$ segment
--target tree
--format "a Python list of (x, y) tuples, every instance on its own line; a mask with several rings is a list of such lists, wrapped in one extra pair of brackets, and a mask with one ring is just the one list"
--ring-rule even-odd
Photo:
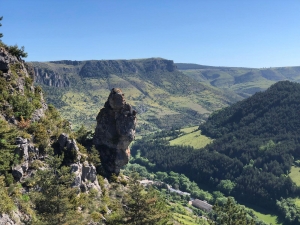
[(25, 52), (25, 50), (24, 46), (23, 46), (19, 48), (18, 45), (12, 45), (14, 46), (9, 46), (7, 47), (10, 54), (11, 54), (17, 57), (18, 59), (25, 58), (28, 56), (28, 53)]
[(138, 175), (135, 173), (130, 179), (129, 187), (129, 191), (127, 195), (124, 200), (126, 218), (123, 224), (142, 225), (167, 224), (169, 217), (169, 212), (165, 202), (162, 198), (157, 191), (151, 188), (146, 192), (143, 187), (138, 180)]
[(50, 160), (47, 160), (49, 166), (48, 169), (38, 171), (34, 179), (35, 181), (35, 192), (31, 195), (35, 204), (38, 215), (43, 223), (48, 225), (65, 224), (81, 224), (81, 214), (77, 212), (76, 198), (77, 194), (77, 189), (71, 187), (71, 183), (74, 181), (73, 176), (70, 172), (70, 168), (66, 167), (61, 167), (62, 159), (57, 157), (49, 156)]
[(234, 188), (235, 187), (235, 183), (229, 180), (221, 180), (219, 184), (217, 186), (218, 189), (228, 195), (229, 195)]
[(0, 119), (0, 175), (10, 170), (12, 165), (17, 163), (18, 161), (18, 157), (15, 153), (14, 155), (14, 150), (16, 147), (15, 143), (15, 139), (17, 136), (17, 131), (11, 127), (9, 125), (6, 121)]
[[(4, 37), (3, 36), (2, 32), (1, 34), (0, 32), (0, 38)], [(4, 18), (2, 17), (4, 16), (0, 17), (0, 21)], [(2, 26), (1, 22), (0, 24), (0, 28)]]
[(244, 208), (241, 207), (234, 203), (234, 201), (230, 198), (228, 198), (227, 203), (223, 206), (218, 206), (218, 204), (216, 204), (213, 208), (213, 216), (212, 220), (209, 221), (209, 224), (214, 225), (255, 225), (255, 223), (253, 219), (249, 220), (248, 218), (247, 220), (247, 213), (246, 213)]
[(13, 200), (10, 198), (8, 193), (5, 187), (4, 177), (2, 176), (0, 176), (0, 212), (3, 213), (11, 213), (15, 207), (14, 204)]

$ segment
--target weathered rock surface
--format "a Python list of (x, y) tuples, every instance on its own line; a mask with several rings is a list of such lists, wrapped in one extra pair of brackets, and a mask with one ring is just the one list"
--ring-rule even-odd
[(113, 88), (109, 96), (107, 101), (104, 106), (100, 111), (97, 117), (97, 125), (95, 130), (94, 141), (93, 139), (95, 145), (100, 152), (101, 162), (104, 168), (108, 173), (112, 173), (119, 174), (121, 167), (127, 164), (129, 160), (130, 154), (129, 144), (133, 141), (135, 137), (136, 120), (136, 111), (132, 109), (131, 105), (127, 104), (125, 100), (124, 95), (121, 90), (117, 88)]
[[(14, 80), (14, 84), (8, 84), (7, 86), (9, 94), (25, 95), (25, 85), (29, 85), (28, 80), (32, 79), (35, 75), (33, 66), (26, 64), (21, 58), (14, 56), (8, 52), (4, 47), (0, 47), (0, 73), (3, 78), (8, 82)], [(44, 116), (46, 111), (48, 107), (43, 98), (43, 95), (41, 91), (41, 102), (42, 106), (40, 109), (36, 109), (33, 113), (31, 119), (32, 122), (35, 122), (39, 120)], [(0, 114), (9, 122), (16, 125), (17, 123), (16, 118), (11, 115), (7, 115), (3, 112), (0, 111)], [(7, 102), (3, 102), (3, 108), (12, 109), (12, 106)], [(34, 94), (35, 89), (32, 83), (29, 88), (28, 86), (26, 87)], [(27, 83), (26, 81), (27, 78)]]
[(87, 162), (85, 162), (82, 164), (78, 162), (78, 163), (71, 164), (71, 172), (73, 172), (75, 174), (75, 178), (72, 187), (77, 187), (81, 189), (81, 191), (85, 192), (91, 190), (91, 189), (95, 189), (99, 192), (101, 192), (101, 188), (99, 185), (97, 178), (97, 174), (95, 166), (92, 165)]
[(63, 149), (65, 146), (67, 149), (68, 150), (72, 150), (79, 151), (79, 149), (77, 145), (76, 140), (74, 139), (69, 138), (69, 136), (67, 134), (63, 133), (59, 136), (58, 141), (59, 144), (61, 149)]
[(84, 192), (88, 191), (92, 189), (96, 189), (99, 193), (101, 192), (101, 188), (99, 185), (97, 178), (97, 173), (96, 169), (94, 165), (90, 164), (86, 161), (80, 164), (80, 160), (82, 156), (80, 152), (75, 139), (70, 138), (67, 134), (63, 133), (58, 137), (58, 142), (60, 149), (62, 149), (66, 148), (67, 151), (72, 151), (72, 150), (77, 152), (77, 157), (76, 162), (70, 165), (71, 169), (71, 172), (75, 174), (74, 181), (72, 187), (76, 187), (82, 191)]
[(12, 220), (10, 218), (7, 214), (3, 214), (1, 215), (0, 213), (0, 225), (15, 225), (15, 222)]
[(16, 139), (16, 143), (17, 147), (15, 150), (15, 153), (20, 156), (22, 163), (12, 168), (12, 173), (15, 179), (19, 181), (25, 176), (28, 171), (29, 165), (29, 163), (33, 161), (41, 158), (40, 154), (39, 153), (39, 149), (35, 147), (34, 146), (29, 140), (21, 137), (17, 137)]

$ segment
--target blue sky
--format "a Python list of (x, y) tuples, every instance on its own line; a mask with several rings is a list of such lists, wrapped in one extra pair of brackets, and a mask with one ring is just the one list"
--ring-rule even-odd
[(177, 0), (71, 0), (0, 0), (0, 15), (4, 16), (0, 30), (5, 36), (1, 39), (7, 44), (16, 44), (24, 46), (29, 55), (26, 61), (49, 61), (53, 60), (128, 59), (159, 57), (174, 60), (174, 62), (193, 63), (216, 66), (272, 67), (285, 66), (300, 66), (300, 1), (296, 0), (247, 0), (207, 0), (203, 1)]

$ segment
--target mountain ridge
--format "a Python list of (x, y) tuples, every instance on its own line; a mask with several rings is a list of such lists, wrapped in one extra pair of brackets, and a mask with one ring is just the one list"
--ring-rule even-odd
[[(159, 58), (149, 58), (151, 59), (127, 60), (99, 60), (75, 61), (35, 62), (30, 63), (34, 66), (36, 73), (35, 78), (35, 82), (43, 87), (46, 93), (47, 99), (58, 108), (64, 117), (72, 121), (74, 125), (79, 125), (83, 121), (87, 124), (92, 124), (94, 118), (90, 112), (103, 105), (106, 97), (105, 93), (115, 87), (119, 87), (126, 93), (128, 100), (141, 115), (141, 122), (137, 131), (145, 130), (150, 131), (187, 125), (198, 125), (200, 121), (204, 121), (212, 110), (219, 109), (242, 98), (228, 90), (224, 91), (203, 83), (198, 82), (177, 70), (173, 61)], [(83, 114), (78, 115), (78, 120), (75, 115), (70, 115), (71, 111), (79, 113), (78, 109), (89, 116), (84, 118)]]

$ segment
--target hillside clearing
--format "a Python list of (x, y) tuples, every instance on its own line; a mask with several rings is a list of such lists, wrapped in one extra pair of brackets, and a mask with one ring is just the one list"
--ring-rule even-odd
[(298, 167), (292, 166), (291, 171), (289, 175), (290, 177), (293, 181), (294, 183), (295, 181), (296, 185), (300, 187), (300, 167)]
[(195, 148), (195, 149), (199, 149), (204, 147), (208, 144), (212, 142), (212, 139), (209, 138), (203, 135), (201, 135), (201, 131), (197, 130), (195, 132), (195, 129), (197, 129), (197, 125), (193, 127), (187, 128), (180, 130), (187, 134), (185, 134), (175, 139), (170, 141), (170, 145), (174, 146), (175, 145), (180, 145), (191, 146)]

